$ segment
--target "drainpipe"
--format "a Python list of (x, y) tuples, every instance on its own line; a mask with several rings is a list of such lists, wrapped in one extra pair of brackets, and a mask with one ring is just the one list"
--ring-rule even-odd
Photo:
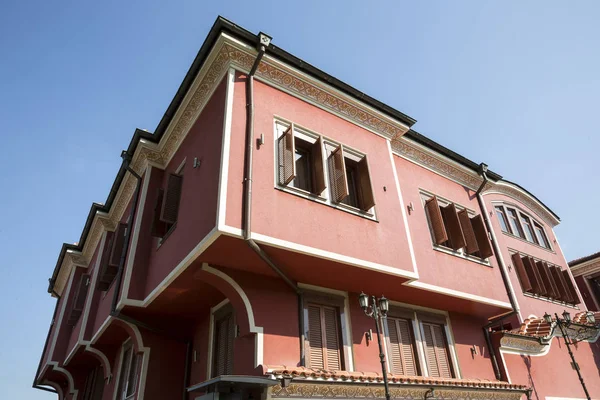
[(487, 165), (481, 162), (479, 173), (483, 179), (482, 183), (476, 192), (477, 199), (483, 215), (487, 230), (488, 230), (496, 259), (498, 263), (505, 288), (511, 305), (512, 311), (492, 319), (488, 323), (482, 327), (495, 375), (498, 380), (502, 379), (499, 366), (491, 341), (489, 329), (498, 322), (502, 323), (503, 320), (514, 315), (518, 315), (519, 309), (515, 299), (515, 294), (510, 285), (509, 277), (507, 271), (495, 233), (493, 229), (485, 203), (481, 193), (488, 181), (487, 173)]
[(252, 204), (253, 148), (254, 142), (253, 138), (254, 134), (254, 75), (266, 50), (272, 38), (260, 32), (259, 37), (258, 54), (246, 80), (246, 137), (245, 142), (246, 146), (244, 174), (244, 187), (243, 226), (242, 228), (244, 240), (253, 251), (296, 293), (298, 300), (298, 312), (300, 347), (300, 355), (301, 365), (305, 365), (305, 353), (304, 322), (303, 312), (304, 304), (304, 298), (302, 290), (298, 287), (297, 283), (292, 281), (272, 260), (268, 255), (251, 237), (251, 214)]
[(131, 235), (139, 201), (139, 193), (142, 181), (142, 177), (131, 168), (130, 163), (133, 157), (124, 150), (121, 155), (125, 164), (125, 168), (137, 181), (133, 199), (133, 202), (129, 217), (130, 225), (127, 230), (121, 255), (117, 274), (115, 278), (115, 290), (112, 301), (110, 315), (115, 318), (127, 322), (155, 333), (186, 344), (186, 351), (182, 400), (187, 400), (187, 388), (189, 385), (189, 379), (191, 370), (190, 355), (192, 345), (190, 340), (183, 340), (173, 336), (164, 331), (124, 314), (117, 309), (118, 298), (121, 290), (125, 263), (131, 240)]

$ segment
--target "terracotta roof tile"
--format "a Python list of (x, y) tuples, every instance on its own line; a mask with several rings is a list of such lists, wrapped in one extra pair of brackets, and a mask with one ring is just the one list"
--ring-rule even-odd
[[(522, 323), (520, 327), (509, 331), (510, 333), (533, 337), (548, 337), (552, 331), (552, 327), (542, 318), (529, 318)], [(593, 326), (587, 322), (587, 312), (578, 312), (572, 319), (572, 323)], [(600, 323), (600, 312), (596, 311), (592, 311), (597, 321), (596, 323)]]
[[(344, 371), (336, 371), (302, 367), (274, 366), (268, 365), (263, 367), (263, 374), (269, 375), (308, 379), (337, 380), (359, 382), (383, 382), (383, 378), (381, 374), (376, 372)], [(464, 387), (502, 389), (525, 390), (527, 386), (512, 384), (501, 381), (494, 381), (482, 379), (457, 379), (437, 378), (417, 376), (408, 376), (392, 374), (388, 374), (388, 379), (391, 384), (409, 384), (432, 385)]]

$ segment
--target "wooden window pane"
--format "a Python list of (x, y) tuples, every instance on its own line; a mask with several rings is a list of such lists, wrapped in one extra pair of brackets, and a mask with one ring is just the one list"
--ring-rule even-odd
[(312, 164), (313, 186), (313, 193), (319, 195), (326, 189), (325, 172), (323, 161), (323, 140), (320, 136), (315, 143), (311, 147), (311, 160)]
[(345, 167), (346, 171), (346, 179), (348, 190), (348, 196), (344, 198), (341, 202), (342, 203), (356, 208), (360, 208), (359, 197), (360, 196), (359, 192), (360, 188), (358, 182), (358, 172), (356, 162), (353, 161), (346, 158), (344, 158)]
[(414, 341), (411, 332), (412, 328), (412, 324), (411, 320), (392, 318), (387, 317), (389, 337), (389, 350), (390, 368), (392, 373), (401, 375), (416, 376), (418, 373), (414, 348)]
[(214, 346), (213, 369), (213, 378), (222, 375), (228, 375), (233, 373), (233, 350), (234, 344), (235, 328), (233, 312), (228, 312), (215, 321), (215, 330), (214, 334), (215, 340)]
[(279, 183), (282, 185), (288, 185), (296, 176), (295, 152), (294, 130), (294, 126), (292, 123), (278, 140), (279, 164), (280, 169), (279, 174)]
[(451, 203), (447, 206), (442, 208), (441, 210), (448, 237), (448, 243), (450, 248), (457, 250), (465, 247), (466, 243), (460, 223), (455, 205)]
[(559, 295), (559, 300), (567, 302), (571, 301), (570, 295), (563, 276), (562, 271), (559, 267), (554, 266), (550, 266), (550, 270), (554, 279), (554, 280), (558, 287)]
[(359, 205), (362, 211), (367, 211), (375, 206), (374, 194), (371, 180), (370, 176), (370, 172), (366, 155), (357, 163), (358, 183), (359, 187), (360, 203)]
[(183, 177), (180, 175), (170, 173), (168, 177), (167, 184), (167, 189), (166, 189), (163, 201), (160, 220), (169, 224), (174, 224), (177, 220), (181, 194)]
[(536, 267), (546, 290), (546, 296), (552, 298), (556, 298), (556, 294), (555, 289), (551, 280), (550, 274), (542, 261), (536, 261), (535, 264)]
[(535, 261), (531, 257), (526, 256), (522, 257), (523, 263), (528, 276), (533, 288), (533, 293), (543, 296), (546, 294), (545, 288), (536, 266), (535, 265)]
[(522, 288), (523, 292), (532, 292), (533, 288), (531, 283), (529, 277), (528, 273), (527, 273), (520, 254), (516, 253), (512, 254), (511, 258)]
[(477, 241), (470, 218), (466, 209), (464, 209), (458, 212), (458, 216), (465, 241), (466, 245), (466, 253), (473, 255), (479, 251), (479, 247)]
[(559, 286), (556, 281), (553, 274), (552, 273), (551, 268), (546, 262), (542, 261), (542, 264), (545, 271), (545, 273), (550, 283), (550, 284), (553, 294), (552, 298), (560, 300), (561, 296), (559, 288)]
[(537, 235), (538, 241), (539, 244), (544, 247), (548, 249), (550, 249), (550, 245), (543, 228), (539, 224), (534, 221), (534, 227)]
[(579, 296), (578, 296), (569, 274), (567, 270), (563, 270), (562, 272), (566, 285), (567, 288), (570, 295), (570, 299), (572, 304), (580, 304)]
[(154, 210), (153, 221), (151, 229), (151, 237), (157, 237), (161, 238), (167, 233), (168, 227), (166, 223), (162, 221), (160, 217), (161, 213), (164, 196), (164, 189), (160, 188), (162, 189), (158, 189), (156, 201)]
[(433, 377), (452, 378), (452, 370), (443, 326), (435, 324), (422, 323), (426, 358), (429, 374), (429, 376)]
[(104, 248), (103, 248), (99, 266), (99, 272), (98, 279), (96, 284), (97, 289), (102, 291), (106, 291), (109, 287), (117, 273), (119, 267), (110, 266), (109, 261), (113, 245), (114, 237), (114, 232), (107, 232), (105, 240)]
[[(310, 151), (302, 147), (301, 143), (296, 143), (295, 150), (295, 166), (296, 174), (295, 178), (290, 182), (291, 186), (307, 191), (312, 192), (311, 154)], [(296, 141), (300, 141), (297, 138)]]
[(490, 257), (494, 254), (492, 248), (485, 225), (483, 219), (481, 215), (478, 215), (470, 219), (476, 239), (478, 244), (479, 250), (479, 256), (484, 259)]
[(514, 209), (508, 208), (507, 209), (507, 210), (510, 226), (513, 234), (522, 238), (524, 237), (524, 235), (517, 213)]
[(342, 361), (342, 351), (341, 349), (339, 313), (336, 308), (322, 305), (311, 304), (307, 306), (308, 320), (308, 333), (307, 338), (309, 355), (308, 359), (310, 368), (320, 368), (328, 370), (340, 370), (343, 368)]
[(521, 217), (522, 223), (524, 230), (525, 236), (528, 241), (538, 244), (538, 242), (529, 217), (521, 213)]
[(447, 241), (448, 237), (441, 212), (438, 203), (437, 197), (435, 196), (425, 202), (425, 208), (430, 222), (435, 243), (440, 245)]
[(74, 326), (77, 322), (83, 311), (87, 294), (89, 282), (90, 275), (85, 274), (81, 275), (81, 276), (74, 294), (73, 304), (71, 310), (68, 320), (68, 325)]
[(339, 337), (340, 333), (338, 329), (338, 314), (336, 309), (329, 307), (322, 307), (323, 316), (324, 334), (326, 342), (325, 352), (326, 360), (326, 369), (331, 370), (341, 370), (341, 349)]
[(117, 267), (119, 266), (122, 253), (125, 242), (125, 237), (128, 225), (125, 223), (120, 223), (115, 233), (114, 239), (109, 262), (109, 265), (113, 267)]
[(346, 198), (349, 194), (344, 154), (342, 145), (339, 145), (331, 154), (328, 159), (330, 176), (330, 181), (332, 193), (332, 200), (339, 203)]
[(308, 308), (308, 333), (307, 337), (309, 346), (308, 345), (309, 355), (309, 367), (314, 368), (324, 368), (325, 364), (323, 354), (323, 346), (321, 318), (321, 310), (319, 306), (310, 305)]

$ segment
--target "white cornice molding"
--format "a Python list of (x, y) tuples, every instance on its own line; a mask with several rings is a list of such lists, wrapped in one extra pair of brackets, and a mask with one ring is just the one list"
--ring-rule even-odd
[[(480, 175), (474, 171), (465, 167), (443, 155), (436, 152), (406, 137), (402, 137), (391, 141), (394, 154), (403, 158), (472, 190), (477, 190), (483, 181)], [(510, 197), (529, 209), (547, 224), (552, 227), (556, 226), (560, 222), (548, 209), (532, 196), (514, 184), (504, 181), (493, 182), (489, 181), (483, 191), (483, 195), (496, 193)]]
[(574, 277), (590, 275), (600, 271), (600, 256), (593, 259), (577, 265), (570, 267), (572, 273)]

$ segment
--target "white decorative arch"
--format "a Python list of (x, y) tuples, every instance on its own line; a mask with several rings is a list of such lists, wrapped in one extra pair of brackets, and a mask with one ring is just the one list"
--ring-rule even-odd
[(61, 386), (53, 382), (48, 380), (45, 380), (40, 383), (43, 385), (49, 386), (56, 390), (58, 397), (59, 400), (63, 400), (64, 399), (64, 395)]
[(222, 271), (211, 266), (207, 263), (203, 263), (201, 269), (206, 272), (215, 275), (226, 282), (238, 293), (244, 304), (248, 319), (250, 331), (251, 332), (256, 334), (255, 339), (255, 358), (254, 363), (256, 367), (263, 364), (263, 327), (256, 326), (252, 306), (248, 297), (241, 287), (233, 278)]
[(73, 396), (73, 400), (76, 400), (78, 395), (78, 389), (75, 388), (74, 380), (72, 374), (67, 370), (65, 368), (59, 367), (57, 362), (52, 362), (48, 363), (52, 366), (53, 371), (55, 371), (64, 374), (66, 377), (69, 385), (69, 391)]

